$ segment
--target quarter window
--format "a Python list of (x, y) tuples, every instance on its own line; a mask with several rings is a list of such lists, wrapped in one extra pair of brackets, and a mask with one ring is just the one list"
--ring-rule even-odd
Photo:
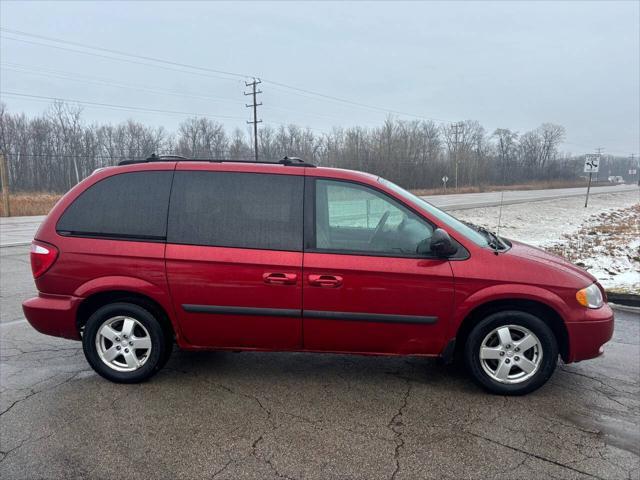
[(303, 193), (304, 177), (289, 175), (226, 172), (176, 171), (171, 197), (167, 241), (171, 243), (260, 249), (301, 251), (302, 247), (303, 213)]
[(316, 249), (331, 251), (360, 252), (367, 254), (376, 254), (406, 256), (416, 256), (418, 244), (423, 242), (427, 245), (433, 231), (433, 227), (408, 209), (380, 192), (367, 187), (345, 182), (325, 180), (316, 180), (316, 210), (315, 221)]
[(62, 234), (157, 240), (164, 240), (166, 236), (166, 223), (170, 189), (173, 171), (146, 171), (117, 174), (101, 180), (84, 191), (65, 211), (59, 220), (56, 227), (57, 231)]

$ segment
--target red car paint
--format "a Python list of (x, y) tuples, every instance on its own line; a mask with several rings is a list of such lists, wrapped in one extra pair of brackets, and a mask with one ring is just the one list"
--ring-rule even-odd
[[(473, 311), (498, 301), (527, 300), (554, 312), (567, 339), (561, 349), (565, 361), (572, 362), (598, 356), (613, 332), (613, 313), (606, 303), (599, 309), (588, 309), (577, 303), (575, 292), (594, 283), (593, 276), (556, 256), (515, 241), (510, 250), (496, 255), (492, 249), (481, 247), (433, 217), (421, 204), (402, 198), (375, 177), (365, 173), (335, 169), (240, 163), (181, 162), (169, 161), (104, 168), (78, 184), (59, 201), (38, 230), (35, 240), (56, 247), (59, 256), (46, 272), (34, 279), (40, 295), (23, 303), (24, 314), (33, 327), (42, 333), (79, 340), (79, 310), (97, 294), (138, 294), (154, 301), (171, 322), (178, 345), (185, 349), (207, 349), (315, 351), (440, 356)], [(369, 186), (383, 192), (444, 230), (468, 251), (468, 259), (433, 259), (248, 249), (64, 236), (55, 232), (59, 217), (84, 190), (114, 174), (150, 170), (187, 170), (264, 173), (345, 180)], [(236, 314), (189, 311), (188, 305), (225, 305), (240, 308)], [(375, 322), (375, 315), (433, 318), (433, 323)], [(329, 311), (343, 315), (339, 322), (314, 317), (317, 311)], [(251, 308), (274, 309), (287, 315), (253, 315)], [(357, 317), (359, 313), (369, 315), (373, 321)]]

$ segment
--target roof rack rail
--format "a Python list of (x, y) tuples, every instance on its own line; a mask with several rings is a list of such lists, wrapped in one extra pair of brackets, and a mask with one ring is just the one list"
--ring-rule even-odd
[(164, 161), (189, 161), (190, 159), (180, 155), (158, 155), (154, 153), (145, 159), (131, 160), (125, 160), (118, 163), (119, 166), (133, 164), (153, 162)]
[(297, 157), (290, 157), (286, 156), (282, 159), (277, 161), (266, 161), (244, 160), (220, 159), (205, 159), (189, 158), (179, 155), (158, 155), (154, 153), (145, 159), (133, 160), (125, 160), (118, 163), (119, 166), (143, 163), (169, 161), (175, 161), (204, 162), (221, 163), (225, 162), (248, 163), (270, 164), (275, 165), (279, 164), (287, 166), (306, 167), (316, 168), (316, 165), (308, 163)]
[(285, 156), (285, 157), (277, 162), (281, 164), (288, 166), (292, 166), (311, 167), (313, 168), (317, 166), (315, 165), (304, 161), (300, 158), (296, 157), (289, 157)]

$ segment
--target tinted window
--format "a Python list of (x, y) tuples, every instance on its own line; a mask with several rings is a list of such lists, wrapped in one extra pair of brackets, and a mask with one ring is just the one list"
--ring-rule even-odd
[(302, 244), (303, 187), (304, 179), (298, 176), (248, 173), (176, 171), (172, 191), (167, 242), (173, 243), (278, 250), (301, 250)]
[(418, 244), (430, 238), (434, 228), (408, 209), (376, 190), (346, 182), (318, 180), (316, 184), (316, 248), (320, 250), (356, 252), (371, 254), (379, 253), (387, 255), (412, 256), (416, 255)]
[(131, 238), (165, 239), (166, 233), (166, 222), (172, 175), (173, 171), (146, 171), (118, 174), (104, 179), (85, 190), (64, 212), (57, 224), (57, 231), (81, 235), (84, 234), (101, 236)]

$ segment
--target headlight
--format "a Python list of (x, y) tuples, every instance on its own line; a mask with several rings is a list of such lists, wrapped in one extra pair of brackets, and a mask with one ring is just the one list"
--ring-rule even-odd
[(603, 298), (602, 293), (596, 282), (588, 287), (580, 290), (576, 293), (576, 298), (579, 303), (585, 307), (594, 309), (599, 308), (603, 305)]

